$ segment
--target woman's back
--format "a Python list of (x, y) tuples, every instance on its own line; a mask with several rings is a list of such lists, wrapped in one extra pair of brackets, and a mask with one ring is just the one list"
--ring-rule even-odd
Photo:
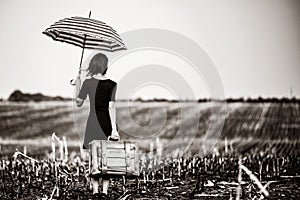
[(108, 111), (109, 103), (109, 101), (115, 101), (116, 82), (113, 81), (109, 79), (100, 79), (90, 78), (92, 79), (87, 79), (84, 81), (78, 97), (82, 99), (86, 99), (87, 96), (89, 96), (90, 104), (90, 110), (91, 112), (95, 112)]

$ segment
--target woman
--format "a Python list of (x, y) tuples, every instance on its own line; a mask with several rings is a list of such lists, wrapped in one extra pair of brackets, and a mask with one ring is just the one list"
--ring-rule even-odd
[[(110, 135), (113, 140), (119, 140), (119, 135), (117, 131), (116, 122), (115, 107), (114, 103), (117, 84), (113, 81), (105, 77), (107, 69), (108, 58), (102, 53), (97, 53), (91, 60), (88, 69), (88, 74), (86, 75), (90, 77), (83, 82), (81, 89), (80, 88), (81, 82), (79, 77), (77, 77), (76, 82), (76, 104), (78, 107), (82, 106), (87, 96), (89, 96), (90, 106), (90, 111), (86, 125), (84, 141), (83, 145), (83, 149), (87, 149), (90, 142), (94, 140), (106, 140)], [(95, 176), (95, 178), (91, 178), (93, 189), (93, 194), (98, 195), (98, 180)], [(109, 184), (109, 179), (102, 178), (103, 188), (103, 192), (106, 196)]]

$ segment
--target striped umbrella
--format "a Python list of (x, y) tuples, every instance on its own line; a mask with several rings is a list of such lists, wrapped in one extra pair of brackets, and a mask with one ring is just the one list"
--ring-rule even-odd
[(113, 52), (113, 51), (124, 50), (127, 48), (116, 31), (112, 27), (101, 21), (90, 18), (91, 12), (89, 14), (89, 18), (79, 17), (72, 17), (63, 19), (56, 22), (44, 31), (42, 32), (56, 41), (65, 42), (82, 48), (82, 52), (79, 69), (79, 74), (80, 74), (82, 62), (84, 51), (84, 49), (95, 49)]

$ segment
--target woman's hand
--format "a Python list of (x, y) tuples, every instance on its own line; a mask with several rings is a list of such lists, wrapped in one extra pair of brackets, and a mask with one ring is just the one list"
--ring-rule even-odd
[(81, 85), (81, 80), (79, 74), (76, 78), (74, 83), (75, 85), (80, 87)]
[(73, 87), (74, 86), (80, 87), (81, 85), (80, 75), (79, 74), (76, 78), (71, 80), (70, 83)]
[(111, 140), (118, 141), (120, 138), (119, 134), (117, 130), (113, 130), (111, 135), (110, 138)]

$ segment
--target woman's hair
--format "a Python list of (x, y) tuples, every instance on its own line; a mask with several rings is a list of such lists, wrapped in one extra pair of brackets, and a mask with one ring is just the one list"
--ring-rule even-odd
[(91, 60), (89, 66), (87, 70), (88, 71), (87, 75), (90, 76), (92, 76), (101, 73), (103, 75), (105, 74), (107, 70), (107, 66), (108, 60), (107, 56), (101, 53), (97, 53)]

